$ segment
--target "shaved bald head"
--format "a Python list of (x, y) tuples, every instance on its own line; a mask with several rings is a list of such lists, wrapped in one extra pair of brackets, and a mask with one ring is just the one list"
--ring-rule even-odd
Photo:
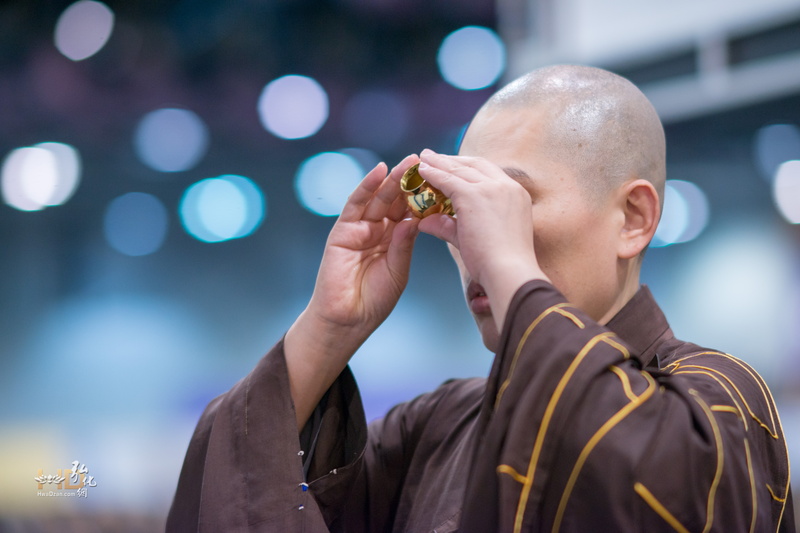
[(534, 141), (544, 146), (552, 159), (568, 165), (579, 175), (589, 197), (598, 200), (627, 181), (640, 178), (650, 181), (657, 190), (662, 203), (665, 177), (665, 141), (663, 128), (654, 108), (641, 91), (625, 78), (601, 69), (583, 66), (559, 65), (536, 70), (510, 83), (490, 98), (476, 116), (478, 121), (482, 114), (499, 110), (534, 111), (545, 120), (545, 137)]
[[(573, 304), (601, 324), (607, 323), (639, 290), (639, 277), (643, 256), (657, 228), (665, 180), (665, 144), (663, 128), (655, 110), (645, 96), (628, 80), (601, 69), (578, 66), (554, 66), (533, 71), (502, 88), (479, 110), (465, 133), (459, 151), (465, 174), (484, 187), (505, 182), (509, 190), (514, 190), (502, 174), (515, 181), (530, 195), (531, 227), (536, 263), (550, 282)], [(472, 310), (487, 348), (495, 349), (500, 337), (493, 315)], [(466, 288), (474, 281), (456, 246), (450, 246)], [(492, 179), (476, 170), (486, 163), (492, 171)], [(503, 205), (490, 212), (492, 216), (503, 217)], [(509, 249), (508, 257), (513, 258), (515, 252)]]

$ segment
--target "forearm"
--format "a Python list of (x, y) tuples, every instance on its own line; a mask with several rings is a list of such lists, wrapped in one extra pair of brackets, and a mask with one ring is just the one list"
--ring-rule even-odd
[(298, 431), (302, 430), (320, 400), (344, 369), (353, 355), (368, 335), (353, 328), (347, 328), (328, 323), (317, 317), (307, 309), (298, 318), (285, 335), (284, 348), (291, 395), (295, 408)]
[(508, 258), (496, 258), (492, 262), (483, 284), (490, 302), (494, 320), (498, 331), (502, 331), (506, 316), (512, 300), (517, 291), (527, 282), (535, 280), (540, 280), (550, 283), (550, 281), (538, 265), (534, 257), (530, 259), (509, 256)]

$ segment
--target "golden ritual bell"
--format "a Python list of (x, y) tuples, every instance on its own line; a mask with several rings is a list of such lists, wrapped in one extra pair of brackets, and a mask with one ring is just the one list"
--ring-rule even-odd
[(442, 213), (448, 215), (453, 215), (454, 211), (451, 200), (447, 197), (439, 190), (425, 180), (418, 172), (419, 164), (415, 164), (406, 171), (402, 177), (400, 183), (401, 190), (407, 194), (407, 202), (413, 214), (419, 218), (423, 218), (431, 214), (438, 213)]

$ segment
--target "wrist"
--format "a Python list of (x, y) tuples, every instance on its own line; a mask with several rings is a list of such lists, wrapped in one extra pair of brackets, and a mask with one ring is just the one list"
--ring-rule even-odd
[(358, 327), (339, 324), (328, 320), (320, 316), (311, 309), (307, 307), (299, 316), (286, 333), (284, 344), (287, 346), (286, 351), (310, 361), (320, 368), (331, 366), (338, 368), (337, 375), (364, 341), (368, 335), (363, 334)]
[(487, 272), (485, 278), (481, 283), (486, 291), (498, 332), (502, 329), (509, 306), (513, 297), (520, 288), (526, 283), (533, 280), (542, 280), (550, 283), (549, 279), (540, 268), (535, 260), (530, 261), (518, 260), (499, 262), (494, 262), (492, 266)]

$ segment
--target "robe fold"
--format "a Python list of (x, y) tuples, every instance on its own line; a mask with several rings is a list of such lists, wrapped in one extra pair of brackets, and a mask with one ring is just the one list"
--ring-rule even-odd
[(764, 381), (750, 366), (733, 356), (675, 339), (666, 320), (646, 286), (605, 326), (598, 325), (545, 282), (533, 281), (522, 286), (512, 299), (489, 378), (453, 380), (396, 408), (367, 427), (356, 382), (346, 368), (328, 392), (301, 436), (297, 432), (282, 343), (278, 343), (241, 382), (206, 407), (190, 443), (167, 524), (167, 531), (364, 532), (680, 531), (794, 531), (787, 449), (774, 401)]

